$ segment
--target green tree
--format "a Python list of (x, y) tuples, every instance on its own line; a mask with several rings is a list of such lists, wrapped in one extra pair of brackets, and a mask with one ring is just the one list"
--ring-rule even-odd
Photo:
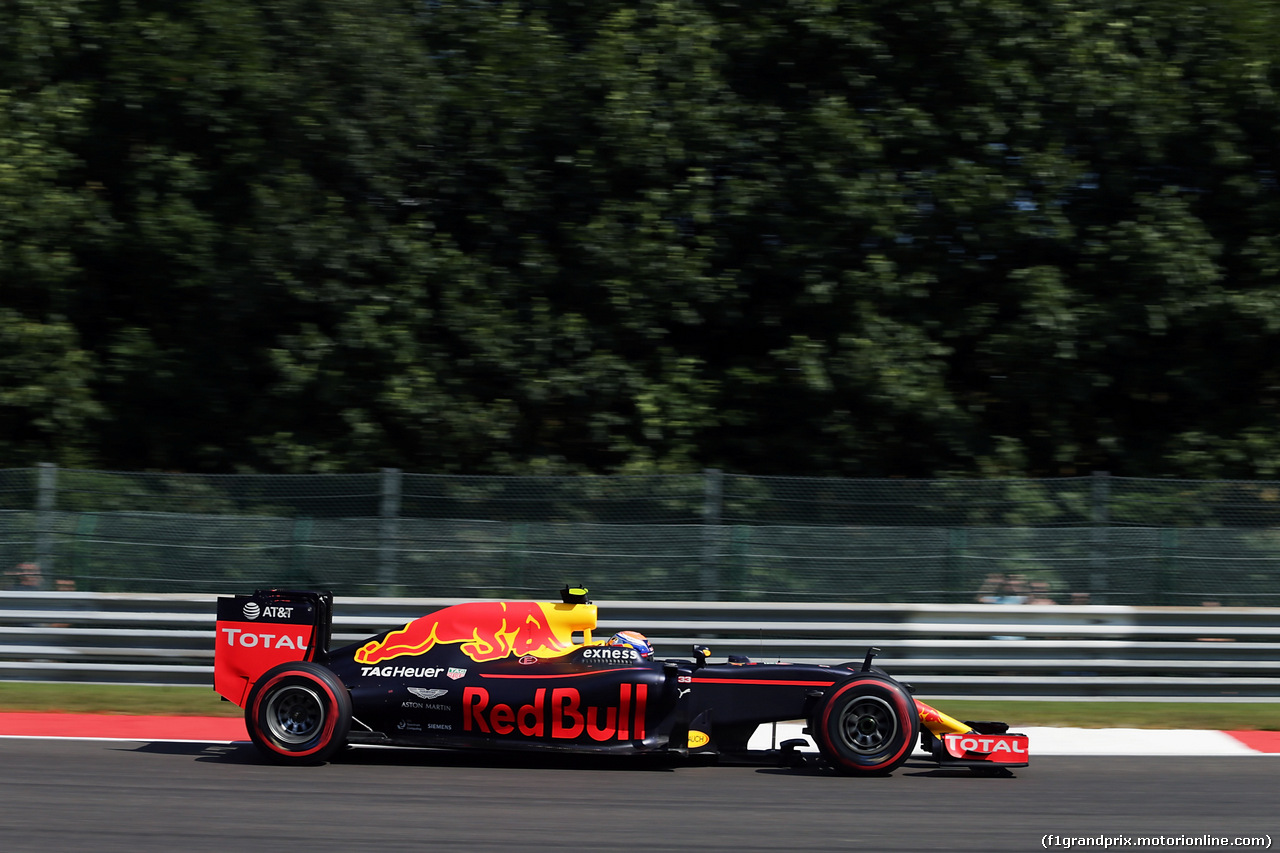
[(0, 441), (13, 458), (85, 459), (107, 467), (338, 472), (385, 466), (461, 472), (666, 471), (712, 466), (756, 473), (888, 476), (1114, 473), (1249, 476), (1274, 473), (1277, 360), (1276, 12), (1258, 0), (871, 0), (464, 3), (204, 0), (179, 6), (147, 0), (19, 0), (4, 7), (0, 30)]
[(94, 185), (86, 183), (73, 147), (87, 134), (87, 92), (62, 77), (72, 42), (68, 32), (78, 14), (78, 4), (14, 2), (0, 11), (0, 467), (47, 461), (84, 465), (90, 457), (91, 435), (103, 413), (93, 389), (97, 364), (69, 318), (76, 306), (76, 282), (81, 274), (78, 253), (109, 233)]

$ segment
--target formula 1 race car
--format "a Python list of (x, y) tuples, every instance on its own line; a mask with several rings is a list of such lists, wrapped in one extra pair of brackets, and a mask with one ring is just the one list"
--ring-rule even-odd
[(708, 662), (709, 650), (694, 645), (691, 659), (656, 659), (643, 648), (593, 640), (598, 614), (585, 589), (564, 588), (561, 602), (483, 601), (453, 605), (356, 644), (330, 651), (333, 599), (330, 593), (273, 589), (218, 599), (214, 686), (219, 694), (243, 708), (250, 738), (271, 760), (293, 764), (323, 763), (348, 744), (619, 754), (803, 763), (804, 738), (789, 740), (776, 749), (751, 750), (748, 743), (761, 724), (803, 719), (823, 762), (848, 775), (886, 775), (911, 757), (916, 741), (938, 764), (998, 773), (1028, 765), (1027, 736), (1009, 733), (1003, 723), (962, 723), (915, 699), (907, 688), (872, 663), (874, 648), (860, 661), (836, 666), (754, 662), (737, 655), (722, 663)]

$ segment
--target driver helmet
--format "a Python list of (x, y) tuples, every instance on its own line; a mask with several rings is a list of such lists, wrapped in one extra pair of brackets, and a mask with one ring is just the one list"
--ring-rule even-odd
[(653, 657), (653, 647), (643, 635), (635, 631), (621, 631), (612, 635), (607, 644), (611, 646), (625, 646), (634, 649), (645, 660)]

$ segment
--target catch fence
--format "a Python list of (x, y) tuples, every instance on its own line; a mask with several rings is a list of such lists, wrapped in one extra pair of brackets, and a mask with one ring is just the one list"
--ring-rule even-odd
[(1280, 606), (1280, 482), (1139, 479), (1106, 476), (989, 480), (872, 480), (749, 476), (710, 471), (688, 475), (532, 477), (426, 475), (391, 470), (349, 475), (200, 475), (74, 470), (43, 466), (0, 471), (0, 563), (8, 588), (65, 588), (88, 592), (223, 594), (270, 586), (321, 588), (352, 596), (544, 597), (568, 582), (585, 584), (602, 597), (640, 600), (805, 601), (972, 603), (983, 596), (1073, 604)]

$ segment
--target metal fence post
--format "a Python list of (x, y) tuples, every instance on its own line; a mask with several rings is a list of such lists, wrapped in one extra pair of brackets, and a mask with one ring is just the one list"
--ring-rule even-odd
[(723, 493), (723, 472), (718, 469), (705, 469), (704, 473), (703, 542), (700, 584), (702, 588), (700, 597), (704, 600), (715, 600), (719, 586), (719, 562), (721, 549), (720, 544), (722, 532), (721, 526)]
[(54, 568), (54, 512), (56, 505), (57, 483), (57, 467), (52, 463), (38, 463), (38, 479), (37, 483), (35, 557), (36, 563), (39, 569), (39, 589), (50, 589), (53, 585), (52, 580)]
[(1108, 535), (1110, 490), (1109, 473), (1102, 471), (1096, 471), (1092, 473), (1091, 488), (1091, 508), (1092, 522), (1090, 562), (1091, 566), (1090, 591), (1090, 603), (1101, 604), (1106, 603), (1108, 584)]
[(291, 527), (291, 533), (290, 546), (288, 554), (288, 571), (286, 576), (290, 584), (298, 588), (309, 588), (316, 583), (311, 577), (308, 569), (306, 552), (312, 533), (314, 521), (311, 517), (299, 516), (294, 518)]
[(382, 472), (381, 485), (378, 582), (380, 595), (385, 597), (393, 595), (397, 577), (398, 547), (398, 526), (401, 498), (401, 470), (394, 468), (383, 468)]
[(965, 527), (949, 529), (945, 562), (944, 592), (943, 597), (949, 592), (951, 599), (959, 603), (972, 602), (974, 592), (966, 588), (965, 560), (969, 529)]
[(1179, 544), (1179, 532), (1177, 528), (1163, 528), (1159, 534), (1159, 556), (1156, 561), (1157, 571), (1154, 586), (1155, 593), (1153, 604), (1160, 605), (1175, 605), (1178, 594), (1178, 576), (1177, 555)]

